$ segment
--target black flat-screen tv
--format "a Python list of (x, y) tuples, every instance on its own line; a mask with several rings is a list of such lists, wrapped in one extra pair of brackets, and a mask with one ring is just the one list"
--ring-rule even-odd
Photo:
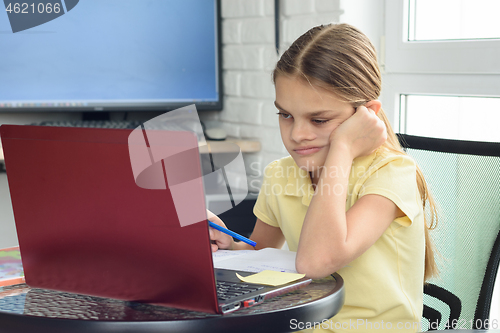
[[(0, 112), (81, 112), (85, 113), (164, 111), (195, 103), (198, 110), (222, 110), (220, 0), (52, 0), (60, 5), (61, 15), (41, 25), (15, 32), (7, 10), (0, 11)], [(27, 5), (27, 10), (39, 10), (40, 6)], [(23, 11), (22, 3), (27, 1), (19, 0), (17, 10)], [(7, 9), (7, 4), (17, 2), (9, 0), (4, 2)]]

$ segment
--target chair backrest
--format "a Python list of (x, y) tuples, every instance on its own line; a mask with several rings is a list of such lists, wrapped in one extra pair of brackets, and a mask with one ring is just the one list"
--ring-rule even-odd
[(423, 329), (480, 328), (487, 328), (493, 290), (500, 258), (500, 143), (477, 142), (429, 138), (398, 134), (401, 144), (408, 154), (416, 160), (424, 175), (438, 206), (438, 227), (430, 233), (439, 254), (437, 258), (440, 276), (432, 280), (424, 289), (424, 318), (422, 323)]

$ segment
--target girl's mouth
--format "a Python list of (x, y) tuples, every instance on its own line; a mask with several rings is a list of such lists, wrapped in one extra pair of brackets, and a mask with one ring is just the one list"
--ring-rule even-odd
[(303, 147), (305, 148), (300, 148), (294, 149), (294, 153), (295, 152), (300, 155), (309, 155), (317, 152), (323, 148), (324, 147)]

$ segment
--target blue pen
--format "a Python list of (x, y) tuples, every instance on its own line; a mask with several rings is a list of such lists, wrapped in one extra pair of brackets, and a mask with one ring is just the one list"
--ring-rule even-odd
[(207, 222), (209, 222), (209, 226), (213, 228), (229, 235), (252, 246), (255, 247), (257, 243), (247, 238), (232, 231), (222, 227), (210, 221)]

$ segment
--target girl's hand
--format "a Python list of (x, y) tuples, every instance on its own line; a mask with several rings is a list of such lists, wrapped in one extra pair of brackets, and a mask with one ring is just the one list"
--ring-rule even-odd
[(387, 130), (384, 123), (376, 114), (373, 110), (368, 109), (364, 106), (359, 106), (353, 115), (346, 120), (334, 130), (332, 132), (330, 136), (330, 149), (337, 145), (344, 145), (351, 153), (352, 160), (357, 157), (369, 155), (382, 145), (387, 140)]
[[(209, 232), (210, 238), (212, 242), (211, 247), (213, 253), (219, 249), (232, 249), (233, 245), (233, 241), (232, 237), (215, 229), (209, 227)], [(208, 220), (225, 228), (226, 227), (222, 220), (217, 216), (208, 210), (207, 211), (207, 216)]]

